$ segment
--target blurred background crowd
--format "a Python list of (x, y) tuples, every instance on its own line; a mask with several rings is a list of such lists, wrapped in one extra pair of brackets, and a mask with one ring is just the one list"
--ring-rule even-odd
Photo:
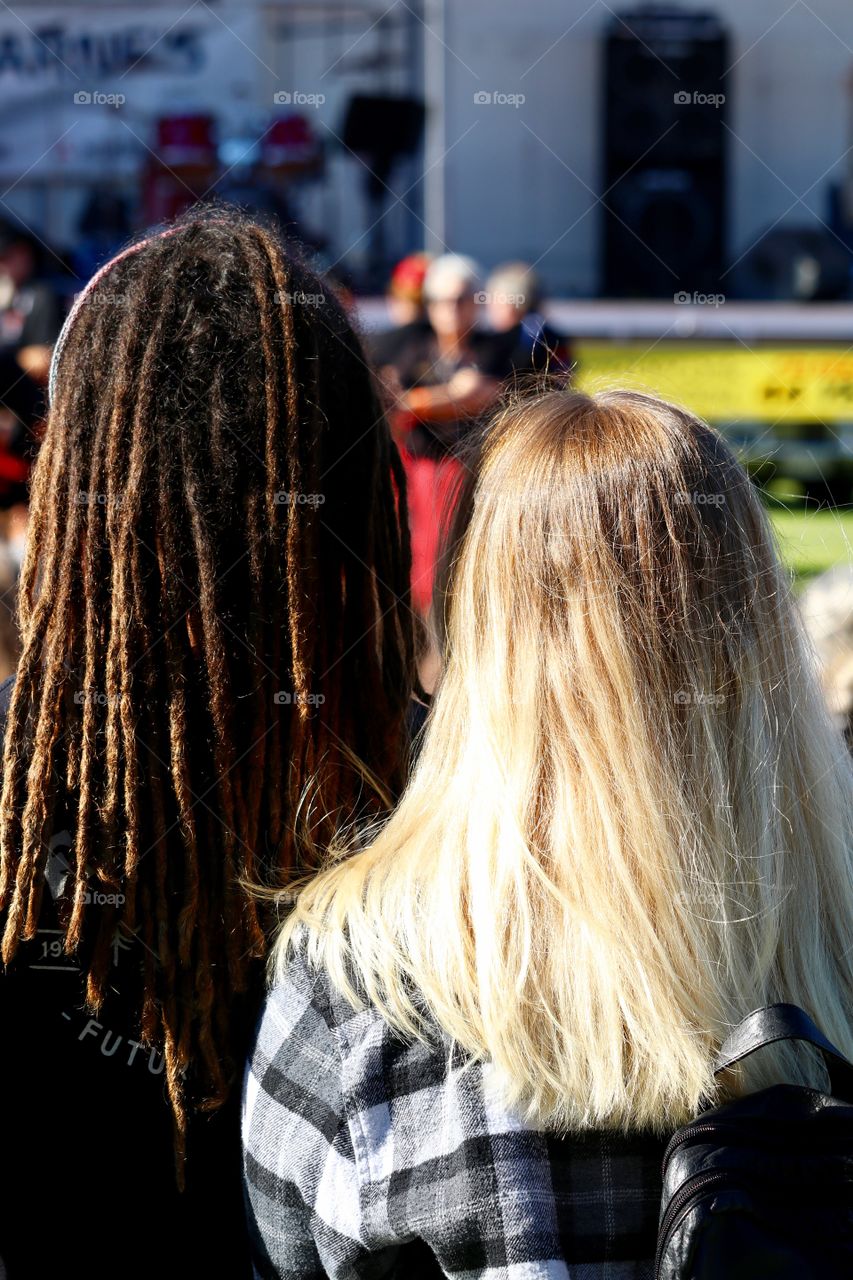
[[(766, 497), (827, 674), (827, 692), (841, 721), (853, 711), (853, 584), (849, 535), (853, 525), (853, 21), (846, 0), (622, 6), (599, 0), (541, 0), (527, 8), (496, 0), (203, 0), (185, 5), (152, 0), (144, 8), (117, 0), (51, 5), (19, 0), (0, 9), (0, 676), (15, 664), (14, 586), (26, 540), (27, 481), (43, 427), (50, 354), (68, 307), (91, 274), (128, 239), (201, 201), (224, 200), (277, 220), (354, 314), (386, 394), (389, 418), (408, 476), (415, 608), (429, 614), (441, 526), (464, 473), (464, 445), (474, 422), (495, 404), (509, 380), (549, 371), (567, 375), (586, 388), (609, 382), (640, 386), (688, 404), (732, 438)], [(122, 299), (103, 293), (96, 303), (120, 308)]]

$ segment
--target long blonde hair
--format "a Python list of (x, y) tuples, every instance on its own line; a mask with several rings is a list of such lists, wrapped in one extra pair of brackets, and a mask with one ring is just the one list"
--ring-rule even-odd
[[(776, 1000), (799, 1002), (846, 1053), (853, 1048), (853, 776), (845, 750), (823, 706), (814, 667), (764, 513), (750, 482), (719, 435), (683, 410), (635, 392), (611, 391), (592, 397), (554, 389), (500, 411), (485, 439), (469, 525), (460, 545), (448, 597), (446, 665), (419, 760), (398, 808), (365, 848), (321, 873), (302, 890), (276, 944), (273, 972), (285, 970), (295, 929), (306, 925), (309, 955), (357, 1008), (366, 998), (403, 1034), (432, 1042), (435, 1025), (474, 1059), (489, 1059), (508, 1103), (542, 1128), (667, 1128), (721, 1094), (712, 1074), (713, 1056), (728, 1028), (756, 1006)], [(722, 1093), (804, 1074), (809, 1061), (780, 1046), (726, 1079)]]

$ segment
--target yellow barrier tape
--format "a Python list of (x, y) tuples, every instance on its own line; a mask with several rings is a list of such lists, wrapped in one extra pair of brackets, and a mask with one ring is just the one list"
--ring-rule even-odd
[(642, 389), (683, 404), (705, 419), (720, 421), (816, 422), (853, 421), (853, 349), (842, 346), (758, 346), (751, 350), (729, 343), (703, 343), (637, 341), (625, 343), (579, 340), (572, 345), (578, 362), (576, 384), (583, 390), (596, 389), (603, 382)]

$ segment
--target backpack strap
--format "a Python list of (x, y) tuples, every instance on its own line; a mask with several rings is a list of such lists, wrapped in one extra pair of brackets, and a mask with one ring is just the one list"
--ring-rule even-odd
[(838, 1091), (845, 1095), (853, 1096), (853, 1065), (823, 1034), (808, 1015), (795, 1004), (778, 1003), (759, 1008), (748, 1015), (730, 1032), (720, 1049), (714, 1064), (714, 1074), (719, 1073), (761, 1048), (781, 1040), (796, 1040), (808, 1042), (821, 1051), (829, 1074), (833, 1092)]

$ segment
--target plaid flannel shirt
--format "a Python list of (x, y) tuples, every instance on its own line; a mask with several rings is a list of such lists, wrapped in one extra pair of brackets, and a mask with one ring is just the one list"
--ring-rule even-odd
[(595, 1133), (561, 1137), (532, 1129), (496, 1102), (488, 1064), (473, 1065), (397, 1037), (372, 1006), (357, 1013), (297, 951), (284, 981), (269, 993), (246, 1071), (243, 1099), (244, 1186), (257, 1277), (296, 1277), (449, 1276), (493, 1279), (650, 1280), (661, 1189), (661, 1138)]

